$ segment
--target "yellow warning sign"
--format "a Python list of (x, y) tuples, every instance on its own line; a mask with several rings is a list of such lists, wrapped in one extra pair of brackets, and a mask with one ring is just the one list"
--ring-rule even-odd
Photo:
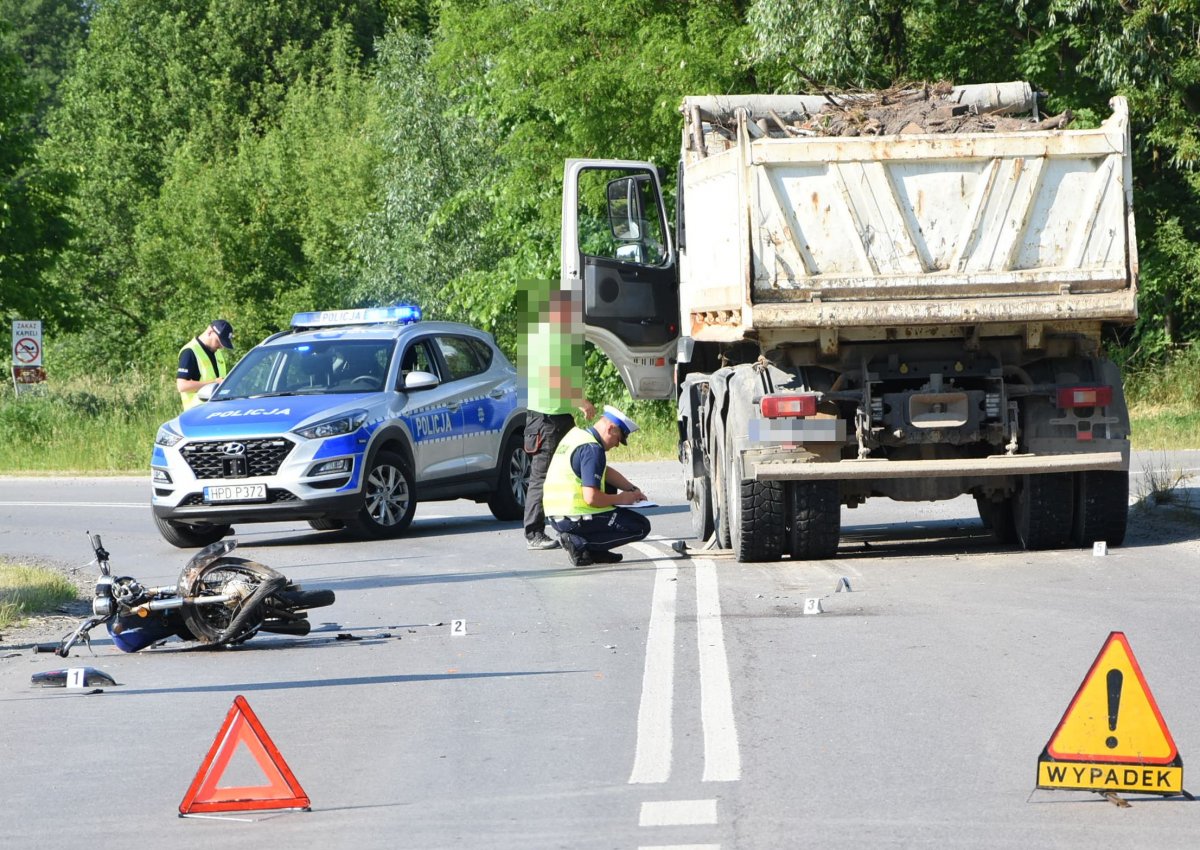
[(1105, 643), (1038, 760), (1038, 787), (1107, 791), (1119, 790), (1169, 794), (1182, 793), (1182, 760), (1123, 632), (1112, 632)]

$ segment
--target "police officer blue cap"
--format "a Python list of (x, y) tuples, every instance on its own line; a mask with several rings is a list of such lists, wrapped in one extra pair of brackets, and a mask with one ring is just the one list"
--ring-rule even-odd
[(233, 335), (233, 327), (227, 320), (221, 319), (217, 319), (212, 322), (210, 326), (217, 334), (221, 347), (228, 349), (233, 349), (232, 337)]

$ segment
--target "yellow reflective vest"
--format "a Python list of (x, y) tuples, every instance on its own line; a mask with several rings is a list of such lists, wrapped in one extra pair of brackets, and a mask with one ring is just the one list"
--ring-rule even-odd
[[(587, 429), (573, 428), (560, 442), (549, 467), (544, 487), (543, 502), (544, 513), (551, 517), (597, 514), (611, 511), (613, 507), (593, 507), (584, 502), (582, 480), (574, 471), (571, 465), (571, 455), (576, 448), (598, 442), (595, 436)], [(601, 491), (606, 486), (607, 465), (601, 479)]]
[[(197, 338), (193, 338), (189, 343), (181, 348), (179, 353), (181, 357), (184, 351), (191, 350), (195, 357), (199, 372), (199, 380), (207, 382), (219, 378), (224, 378), (228, 372), (228, 363), (226, 359), (224, 348), (220, 348), (215, 352), (216, 368), (215, 372), (207, 350)], [(185, 411), (198, 404), (197, 391), (180, 392), (183, 410)]]

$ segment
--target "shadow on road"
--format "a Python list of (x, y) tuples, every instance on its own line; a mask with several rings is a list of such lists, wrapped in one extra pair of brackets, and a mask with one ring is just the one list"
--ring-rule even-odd
[[(445, 517), (439, 516), (422, 518), (418, 516), (404, 533), (393, 539), (402, 540), (437, 538), (449, 536), (506, 531), (520, 533), (522, 526), (517, 522), (500, 522), (486, 515)], [(265, 547), (305, 546), (346, 542), (364, 542), (345, 530), (316, 531), (299, 527), (284, 530), (276, 528), (255, 530), (253, 525), (247, 523), (235, 535), (246, 546)], [(686, 513), (691, 509), (688, 505), (661, 505), (639, 511), (650, 517)]]
[(305, 680), (233, 683), (175, 687), (108, 690), (107, 694), (123, 696), (138, 696), (164, 694), (207, 693), (239, 693), (248, 692), (400, 684), (420, 682), (558, 675), (595, 672), (582, 670), (556, 670), (552, 671), (512, 671), (477, 673), (447, 673), (409, 674)]

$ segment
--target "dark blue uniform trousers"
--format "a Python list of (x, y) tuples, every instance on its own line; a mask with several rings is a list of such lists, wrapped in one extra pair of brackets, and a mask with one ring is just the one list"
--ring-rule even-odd
[(608, 551), (619, 546), (643, 540), (649, 534), (651, 527), (650, 520), (637, 511), (618, 506), (607, 512), (579, 517), (551, 517), (550, 522), (560, 534), (570, 534), (582, 539), (588, 552)]

